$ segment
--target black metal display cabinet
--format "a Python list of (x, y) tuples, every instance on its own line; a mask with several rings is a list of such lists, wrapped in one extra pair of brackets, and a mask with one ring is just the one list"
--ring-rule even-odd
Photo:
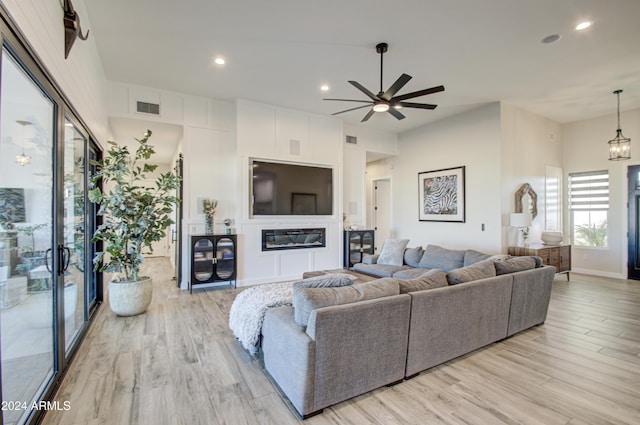
[(374, 230), (344, 230), (344, 267), (351, 268), (354, 264), (362, 262), (364, 255), (369, 254), (374, 254), (375, 250), (374, 235)]
[(191, 235), (191, 277), (189, 281), (189, 291), (192, 292), (193, 286), (201, 284), (228, 281), (230, 286), (236, 287), (237, 267), (236, 254), (237, 256), (237, 239), (236, 235), (213, 235)]

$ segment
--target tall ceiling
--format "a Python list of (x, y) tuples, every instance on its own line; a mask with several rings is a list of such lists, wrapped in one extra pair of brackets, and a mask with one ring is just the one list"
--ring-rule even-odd
[[(203, 0), (85, 0), (89, 22), (83, 24), (95, 38), (108, 80), (141, 85), (222, 100), (246, 99), (324, 115), (361, 105), (355, 103), (322, 101), (322, 97), (368, 99), (347, 81), (354, 79), (375, 93), (379, 90), (380, 61), (374, 45), (387, 41), (390, 50), (384, 56), (384, 89), (393, 83), (403, 72), (414, 77), (398, 94), (444, 84), (446, 91), (412, 100), (440, 105), (434, 110), (402, 109), (407, 118), (400, 122), (387, 113), (377, 113), (364, 126), (399, 133), (484, 104), (502, 101), (562, 123), (615, 113), (616, 101), (613, 91), (622, 88), (621, 110), (640, 108), (640, 0), (337, 0), (241, 0), (235, 1)], [(337, 115), (347, 122), (359, 123), (367, 109)], [(592, 27), (579, 33), (574, 26), (585, 19), (593, 22)], [(541, 39), (553, 34), (561, 35), (557, 42), (545, 45)], [(212, 63), (217, 55), (227, 59), (224, 67)], [(331, 86), (327, 93), (319, 91), (322, 83)]]

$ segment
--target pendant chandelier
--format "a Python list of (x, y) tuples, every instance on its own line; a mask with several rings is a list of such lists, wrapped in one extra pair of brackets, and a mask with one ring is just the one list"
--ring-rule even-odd
[(631, 139), (627, 138), (623, 136), (620, 121), (620, 94), (624, 90), (618, 90), (612, 92), (617, 95), (617, 114), (618, 124), (616, 132), (616, 137), (612, 139), (608, 142), (609, 146), (609, 160), (616, 161), (623, 160), (627, 160), (631, 158), (630, 151), (631, 144), (630, 146)]
[(22, 126), (22, 140), (23, 144), (22, 149), (22, 154), (16, 156), (16, 162), (22, 166), (24, 166), (30, 163), (31, 161), (31, 157), (26, 155), (25, 155), (24, 151), (25, 141), (25, 128), (27, 125), (31, 125), (32, 123), (28, 121), (19, 120), (15, 121), (20, 125)]

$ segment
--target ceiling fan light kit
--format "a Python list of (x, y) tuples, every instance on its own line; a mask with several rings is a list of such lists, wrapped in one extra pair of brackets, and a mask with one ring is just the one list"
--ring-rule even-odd
[(383, 55), (388, 49), (388, 43), (380, 43), (376, 45), (376, 51), (380, 56), (380, 91), (375, 94), (356, 81), (351, 80), (348, 82), (366, 95), (370, 100), (326, 98), (323, 100), (334, 101), (341, 101), (366, 103), (366, 105), (351, 108), (331, 114), (336, 115), (355, 110), (365, 108), (371, 108), (361, 121), (365, 122), (376, 112), (387, 112), (400, 121), (406, 117), (398, 110), (402, 108), (435, 109), (438, 105), (409, 102), (405, 102), (405, 100), (440, 92), (445, 90), (442, 85), (401, 95), (396, 96), (396, 93), (402, 89), (412, 78), (409, 74), (403, 74), (385, 91), (383, 91)]

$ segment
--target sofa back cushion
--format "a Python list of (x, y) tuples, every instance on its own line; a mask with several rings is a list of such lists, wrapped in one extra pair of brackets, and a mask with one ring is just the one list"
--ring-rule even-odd
[(423, 248), (419, 246), (414, 248), (407, 248), (404, 253), (404, 263), (409, 266), (414, 267), (419, 267), (419, 264), (424, 252)]
[(449, 271), (446, 276), (449, 284), (453, 285), (496, 276), (496, 268), (493, 262), (488, 260), (484, 260), (476, 263), (469, 266), (456, 269)]
[(470, 249), (465, 252), (463, 263), (463, 267), (469, 266), (478, 262), (489, 259), (492, 256), (475, 250)]
[(445, 272), (439, 269), (432, 269), (425, 272), (417, 278), (408, 280), (399, 280), (399, 288), (401, 294), (406, 293), (449, 286)]
[(300, 326), (306, 327), (308, 323), (310, 313), (314, 310), (319, 308), (356, 302), (399, 294), (399, 290), (398, 279), (388, 278), (384, 278), (361, 284), (338, 287), (310, 288), (299, 287), (293, 288), (294, 321)]
[(494, 261), (494, 263), (497, 275), (501, 275), (511, 273), (532, 269), (536, 268), (536, 259), (531, 256), (516, 256), (518, 257), (513, 257), (500, 261)]
[(410, 239), (386, 239), (383, 244), (382, 249), (378, 258), (377, 263), (378, 264), (399, 266), (403, 265), (404, 252), (407, 245)]
[(458, 268), (463, 267), (464, 261), (465, 250), (452, 250), (435, 245), (429, 245), (428, 244), (418, 266), (422, 268), (439, 269), (443, 270), (446, 272)]

